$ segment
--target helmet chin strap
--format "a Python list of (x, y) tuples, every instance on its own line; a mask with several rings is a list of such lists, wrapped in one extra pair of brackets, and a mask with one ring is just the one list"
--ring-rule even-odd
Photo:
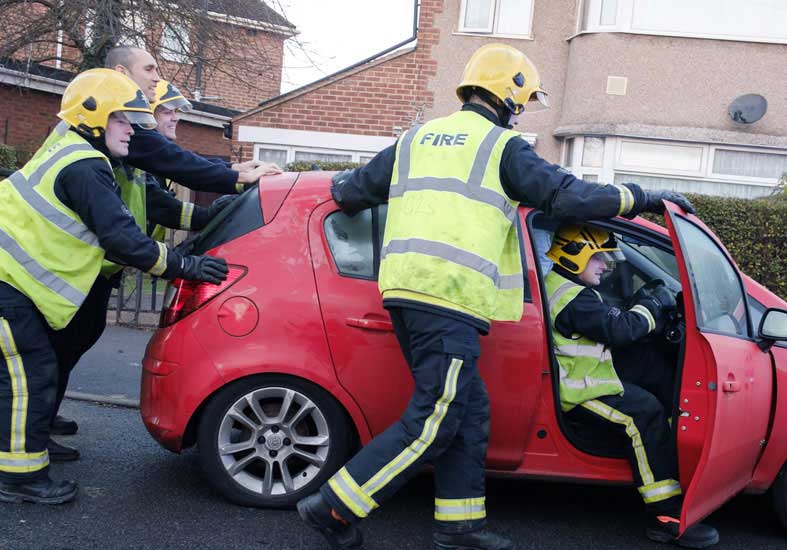
[(483, 100), (486, 105), (496, 113), (500, 126), (511, 130), (513, 127), (510, 123), (511, 116), (512, 114), (508, 107), (492, 94), (486, 90), (481, 88), (475, 88), (474, 93)]

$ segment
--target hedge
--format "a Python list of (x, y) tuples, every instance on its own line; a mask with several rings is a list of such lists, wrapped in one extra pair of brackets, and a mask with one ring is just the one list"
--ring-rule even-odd
[[(741, 270), (776, 294), (783, 298), (787, 298), (787, 192), (783, 190), (776, 195), (755, 200), (687, 194), (697, 210), (698, 217), (717, 235), (733, 257)], [(656, 216), (646, 215), (648, 219), (663, 225), (663, 218)]]
[(287, 164), (286, 171), (297, 172), (317, 170), (330, 171), (338, 171), (360, 167), (361, 163), (349, 162), (312, 161), (298, 161)]
[(16, 169), (17, 165), (17, 157), (16, 150), (12, 147), (4, 144), (0, 144), (0, 168), (4, 168), (12, 170), (12, 171)]

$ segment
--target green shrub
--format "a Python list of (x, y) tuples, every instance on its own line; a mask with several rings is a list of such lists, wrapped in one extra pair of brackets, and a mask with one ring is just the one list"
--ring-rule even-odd
[(313, 170), (313, 166), (316, 166), (319, 170), (330, 171), (338, 171), (360, 167), (361, 163), (349, 162), (313, 161), (298, 161), (287, 164), (286, 170), (296, 172), (309, 171)]
[(4, 144), (0, 144), (0, 167), (7, 168), (5, 169), (15, 170), (17, 165), (17, 157), (16, 150), (12, 147)]
[[(722, 241), (742, 271), (781, 297), (787, 298), (787, 215), (787, 198), (783, 190), (779, 194), (764, 198), (752, 200), (701, 195), (687, 195), (695, 206), (698, 216)], [(650, 220), (664, 226), (663, 220), (660, 216), (645, 215)]]

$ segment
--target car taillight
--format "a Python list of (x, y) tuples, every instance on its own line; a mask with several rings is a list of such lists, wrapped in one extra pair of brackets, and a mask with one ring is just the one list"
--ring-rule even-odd
[(229, 265), (229, 271), (225, 280), (218, 284), (178, 279), (172, 280), (167, 287), (163, 303), (159, 326), (161, 328), (171, 325), (203, 306), (215, 297), (226, 290), (248, 273), (246, 267), (235, 265)]

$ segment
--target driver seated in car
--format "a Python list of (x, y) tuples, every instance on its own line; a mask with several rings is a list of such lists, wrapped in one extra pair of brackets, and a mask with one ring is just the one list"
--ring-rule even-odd
[(662, 402), (647, 388), (650, 384), (644, 369), (626, 362), (613, 363), (613, 348), (624, 348), (662, 331), (669, 311), (676, 307), (675, 296), (664, 286), (657, 286), (651, 290), (637, 293), (635, 303), (626, 310), (606, 304), (601, 294), (594, 288), (600, 285), (602, 275), (625, 258), (611, 234), (601, 229), (569, 224), (558, 229), (547, 255), (555, 264), (545, 279), (552, 325), (552, 333), (560, 374), (560, 395), (561, 407), (567, 418), (580, 425), (608, 434), (611, 440), (625, 438), (627, 457), (631, 465), (633, 477), (651, 520), (645, 534), (652, 540), (696, 548), (711, 546), (719, 541), (717, 530), (697, 523), (678, 538), (682, 499), (681, 486), (677, 480), (678, 466), (667, 412)]

